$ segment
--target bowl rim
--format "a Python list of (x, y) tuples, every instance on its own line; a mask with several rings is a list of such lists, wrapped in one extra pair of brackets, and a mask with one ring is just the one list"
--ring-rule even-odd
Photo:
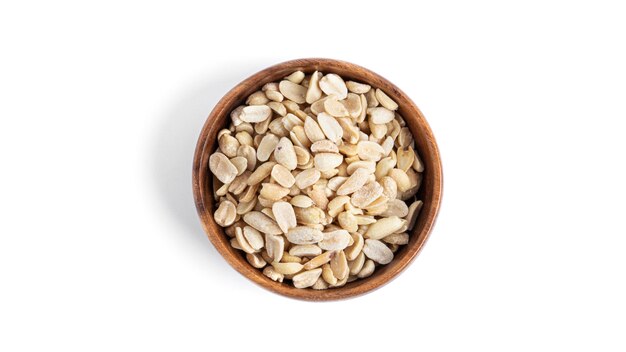
[[(324, 58), (306, 58), (286, 61), (265, 68), (246, 78), (231, 89), (220, 99), (208, 116), (200, 133), (194, 154), (192, 173), (192, 189), (198, 215), (204, 231), (211, 242), (220, 254), (232, 267), (249, 280), (272, 292), (291, 298), (312, 301), (326, 301), (353, 298), (373, 291), (391, 282), (413, 262), (430, 236), (440, 210), (443, 188), (443, 175), (439, 149), (429, 124), (422, 113), (409, 96), (387, 79), (368, 69), (346, 61)], [(207, 164), (203, 157), (207, 148), (211, 148), (208, 132), (214, 121), (218, 121), (223, 114), (228, 114), (241, 100), (237, 95), (244, 89), (254, 86), (260, 88), (259, 82), (263, 82), (265, 77), (279, 69), (289, 69), (311, 71), (323, 67), (341, 67), (356, 71), (360, 71), (384, 83), (394, 91), (395, 95), (402, 97), (402, 109), (410, 109), (419, 120), (419, 128), (427, 137), (425, 141), (429, 147), (433, 165), (432, 173), (432, 198), (428, 213), (418, 236), (417, 242), (407, 249), (409, 253), (389, 271), (382, 275), (361, 280), (359, 284), (348, 288), (344, 287), (322, 290), (286, 288), (285, 284), (275, 282), (265, 277), (259, 278), (260, 270), (253, 267), (246, 262), (244, 266), (234, 257), (223, 228), (215, 234), (209, 226), (209, 222), (215, 224), (211, 213), (205, 203), (213, 201), (212, 196), (207, 201), (201, 188), (201, 168)], [(333, 70), (325, 68), (323, 70), (328, 72)]]

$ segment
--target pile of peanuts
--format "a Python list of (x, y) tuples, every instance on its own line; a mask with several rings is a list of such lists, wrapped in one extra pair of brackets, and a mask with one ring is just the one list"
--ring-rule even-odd
[(216, 203), (215, 222), (224, 228), (233, 247), (244, 252), (248, 262), (271, 280), (282, 282), (289, 279), (296, 288), (323, 289), (342, 286), (349, 282), (372, 275), (377, 266), (390, 263), (400, 246), (407, 244), (423, 203), (415, 197), (422, 181), (423, 164), (416, 151), (414, 137), (398, 111), (398, 104), (383, 91), (363, 83), (347, 81), (335, 73), (323, 74), (317, 71), (309, 75), (298, 70), (280, 81), (266, 84), (248, 97), (245, 103), (232, 111), (229, 127), (218, 132), (218, 149), (210, 156), (209, 167), (213, 175), (213, 187)]

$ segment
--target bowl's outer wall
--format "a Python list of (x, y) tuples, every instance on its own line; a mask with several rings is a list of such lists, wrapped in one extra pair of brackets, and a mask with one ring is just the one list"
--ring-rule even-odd
[[(412, 262), (428, 237), (436, 219), (442, 196), (442, 170), (439, 152), (432, 132), (426, 120), (415, 104), (397, 87), (379, 75), (362, 67), (346, 62), (329, 59), (299, 59), (278, 64), (263, 70), (246, 79), (226, 94), (218, 103), (210, 114), (201, 132), (195, 152), (193, 168), (193, 192), (198, 213), (205, 231), (216, 248), (229, 263), (239, 272), (256, 283), (272, 291), (293, 298), (318, 301), (343, 299), (360, 295), (378, 288), (392, 280)], [(325, 73), (335, 73), (346, 79), (369, 84), (373, 87), (380, 88), (399, 104), (398, 111), (404, 118), (415, 138), (416, 149), (425, 166), (421, 187), (417, 195), (424, 203), (415, 227), (410, 236), (409, 244), (402, 246), (390, 264), (378, 267), (371, 277), (349, 283), (342, 287), (324, 290), (298, 289), (287, 283), (277, 283), (264, 276), (261, 271), (251, 266), (246, 260), (244, 254), (230, 246), (229, 238), (213, 219), (214, 203), (212, 188), (212, 176), (208, 167), (209, 156), (216, 150), (216, 136), (219, 130), (226, 127), (230, 120), (230, 112), (245, 101), (246, 97), (261, 88), (264, 84), (279, 80), (297, 70), (310, 74), (317, 70)]]

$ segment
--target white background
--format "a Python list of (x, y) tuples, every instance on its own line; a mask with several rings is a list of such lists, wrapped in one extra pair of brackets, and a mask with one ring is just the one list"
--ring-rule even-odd
[[(436, 1), (408, 6), (408, 2), (271, 1), (137, 2), (2, 1), (0, 7), (0, 210), (0, 351), (136, 351), (311, 350), (526, 351), (624, 351), (626, 347), (626, 168), (625, 164), (626, 74), (626, 20), (620, 2), (596, 1)], [(205, 237), (197, 219), (191, 193), (191, 163), (196, 140), (204, 120), (219, 98), (242, 79), (274, 63), (301, 57), (328, 57), (351, 61), (383, 75), (407, 92), (424, 112), (437, 138), (444, 163), (444, 202), (434, 231), (420, 256), (409, 269), (387, 287), (358, 299), (329, 303), (309, 303), (287, 299), (257, 287), (230, 268)]]

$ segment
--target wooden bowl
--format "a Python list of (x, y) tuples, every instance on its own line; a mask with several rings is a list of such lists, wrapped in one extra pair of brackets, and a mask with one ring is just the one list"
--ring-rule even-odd
[[(199, 137), (195, 153), (193, 167), (193, 192), (198, 213), (204, 229), (212, 243), (226, 260), (231, 265), (240, 273), (257, 284), (271, 291), (293, 298), (316, 301), (338, 300), (357, 296), (374, 290), (386, 284), (403, 271), (415, 258), (427, 239), (435, 221), (440, 205), (442, 193), (442, 170), (438, 148), (428, 123), (418, 108), (405, 93), (381, 76), (360, 66), (338, 60), (313, 58), (287, 61), (265, 69), (244, 80), (227, 93), (217, 104), (208, 117)], [(217, 147), (216, 136), (219, 130), (228, 126), (230, 112), (245, 101), (247, 96), (261, 88), (264, 84), (282, 79), (298, 69), (308, 74), (318, 70), (325, 73), (336, 73), (343, 78), (369, 84), (373, 87), (380, 88), (399, 104), (399, 112), (404, 118), (415, 138), (416, 148), (425, 165), (421, 187), (417, 195), (424, 203), (416, 224), (411, 234), (409, 243), (396, 252), (394, 259), (391, 263), (378, 267), (372, 276), (351, 282), (342, 287), (323, 290), (298, 289), (287, 283), (274, 282), (262, 274), (262, 271), (253, 267), (246, 261), (244, 253), (231, 247), (227, 236), (222, 228), (215, 223), (213, 216), (215, 207), (212, 190), (212, 177), (208, 165), (209, 157)]]

